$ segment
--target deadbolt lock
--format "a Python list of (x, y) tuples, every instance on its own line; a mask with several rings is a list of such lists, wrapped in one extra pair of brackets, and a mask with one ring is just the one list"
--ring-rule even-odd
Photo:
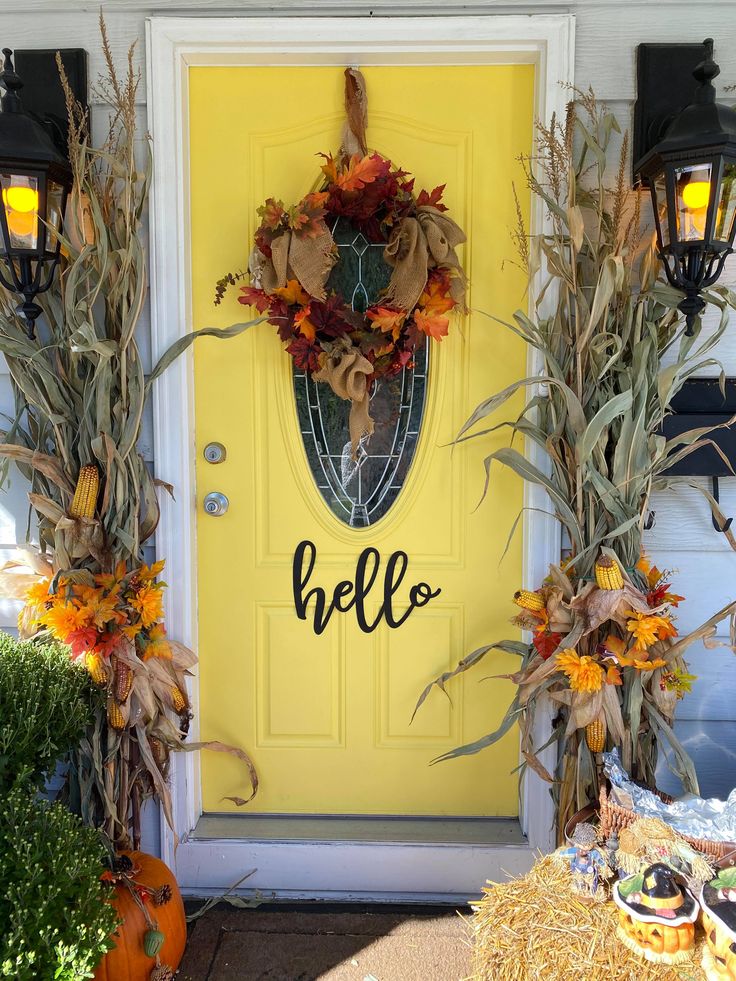
[(204, 509), (207, 514), (211, 516), (221, 516), (225, 514), (229, 507), (229, 500), (225, 495), (219, 492), (209, 492), (204, 499)]
[(211, 464), (220, 464), (226, 460), (227, 452), (225, 446), (218, 442), (209, 442), (204, 449), (204, 457), (207, 462)]

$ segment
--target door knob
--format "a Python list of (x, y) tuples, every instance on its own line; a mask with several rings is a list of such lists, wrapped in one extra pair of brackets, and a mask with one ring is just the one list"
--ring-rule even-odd
[(204, 499), (204, 509), (206, 513), (212, 516), (221, 516), (225, 514), (229, 507), (229, 500), (225, 495), (219, 492), (209, 492)]

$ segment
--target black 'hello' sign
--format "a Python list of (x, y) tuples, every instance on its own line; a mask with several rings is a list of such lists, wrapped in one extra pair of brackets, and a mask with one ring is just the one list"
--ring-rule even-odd
[(322, 634), (334, 612), (346, 613), (354, 608), (358, 625), (364, 633), (372, 633), (384, 618), (388, 628), (396, 629), (404, 623), (415, 609), (425, 606), (442, 592), (440, 588), (434, 589), (424, 581), (410, 587), (408, 594), (408, 607), (398, 616), (394, 615), (393, 600), (405, 577), (409, 562), (407, 553), (395, 550), (388, 558), (383, 575), (383, 600), (374, 619), (370, 621), (366, 615), (365, 602), (378, 578), (381, 560), (378, 550), (370, 546), (363, 550), (357, 560), (354, 581), (344, 579), (335, 586), (328, 606), (326, 590), (319, 586), (307, 589), (317, 558), (317, 547), (310, 541), (304, 540), (297, 546), (293, 561), (293, 595), (296, 614), (300, 620), (308, 620), (308, 603), (314, 599), (313, 628), (316, 634)]

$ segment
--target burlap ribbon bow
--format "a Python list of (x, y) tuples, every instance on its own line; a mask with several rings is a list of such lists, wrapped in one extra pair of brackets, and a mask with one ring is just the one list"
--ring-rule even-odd
[(464, 306), (465, 276), (454, 248), (466, 240), (466, 236), (457, 224), (444, 213), (431, 205), (418, 207), (416, 217), (404, 217), (394, 231), (384, 251), (384, 258), (394, 269), (384, 302), (400, 309), (410, 311), (415, 307), (426, 285), (428, 269), (440, 266), (453, 271), (451, 282), (451, 295), (460, 306)]
[(326, 296), (326, 283), (333, 266), (338, 259), (332, 236), (324, 221), (317, 222), (318, 234), (300, 235), (290, 230), (286, 230), (274, 239), (271, 245), (272, 256), (268, 258), (256, 249), (251, 258), (251, 272), (254, 282), (270, 294), (286, 286), (287, 280), (296, 279), (307, 293), (319, 300), (324, 300)]
[(373, 374), (374, 368), (370, 361), (362, 355), (358, 349), (352, 346), (340, 348), (336, 347), (335, 351), (326, 358), (321, 368), (313, 374), (314, 381), (326, 382), (339, 397), (351, 401), (349, 420), (349, 430), (351, 441), (352, 459), (356, 461), (358, 448), (361, 438), (374, 432), (374, 424), (369, 413), (369, 396), (367, 378)]

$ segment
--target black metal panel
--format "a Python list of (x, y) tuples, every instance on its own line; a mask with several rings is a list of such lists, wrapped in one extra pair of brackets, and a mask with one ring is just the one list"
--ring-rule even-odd
[[(669, 439), (691, 429), (721, 425), (736, 415), (736, 379), (727, 379), (724, 396), (717, 379), (696, 379), (686, 382), (672, 401), (673, 414), (665, 419), (662, 429), (663, 435)], [(666, 472), (666, 476), (706, 476), (725, 477), (734, 475), (724, 460), (712, 446), (706, 446), (688, 455)], [(716, 443), (736, 472), (736, 425), (713, 431), (707, 438)]]
[(636, 165), (663, 135), (667, 126), (679, 112), (692, 102), (697, 84), (692, 74), (705, 55), (705, 47), (702, 43), (692, 44), (674, 44), (642, 43), (637, 46), (637, 97), (634, 114), (632, 161), (634, 168), (634, 183), (637, 184)]
[[(15, 49), (14, 54), (16, 71), (24, 83), (20, 93), (24, 110), (46, 127), (60, 151), (67, 157), (68, 129), (66, 103), (56, 63), (56, 49), (34, 50)], [(83, 49), (61, 49), (60, 54), (72, 91), (77, 99), (85, 108), (88, 104), (88, 83), (87, 52)]]

